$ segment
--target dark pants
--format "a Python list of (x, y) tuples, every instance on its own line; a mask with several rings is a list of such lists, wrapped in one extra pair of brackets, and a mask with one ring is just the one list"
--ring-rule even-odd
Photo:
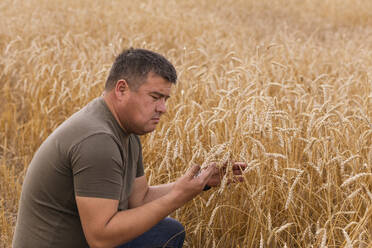
[(182, 248), (185, 237), (185, 232), (184, 228), (181, 223), (171, 218), (167, 217), (161, 221), (151, 229), (140, 236), (129, 242), (117, 247), (118, 248), (178, 248)]

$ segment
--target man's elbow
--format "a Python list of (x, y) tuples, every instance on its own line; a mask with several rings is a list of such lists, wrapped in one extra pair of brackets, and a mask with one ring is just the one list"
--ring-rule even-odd
[(108, 248), (108, 246), (106, 246), (102, 243), (96, 242), (88, 242), (90, 248)]
[(110, 240), (102, 236), (102, 232), (101, 234), (96, 234), (86, 235), (86, 239), (88, 243), (90, 248), (111, 248), (115, 246)]
[(114, 235), (113, 233), (109, 234), (110, 233), (105, 232), (105, 230), (100, 230), (102, 231), (95, 231), (95, 233), (86, 234), (85, 236), (90, 248), (112, 248), (118, 246), (131, 240), (131, 238), (127, 235)]
[(90, 240), (89, 242), (88, 240), (89, 247), (92, 248), (112, 248), (116, 246), (111, 242), (109, 242), (101, 240)]
[(104, 248), (108, 247), (106, 243), (101, 240), (100, 240), (96, 238), (90, 238), (88, 239), (87, 237), (87, 241), (88, 243), (90, 248)]

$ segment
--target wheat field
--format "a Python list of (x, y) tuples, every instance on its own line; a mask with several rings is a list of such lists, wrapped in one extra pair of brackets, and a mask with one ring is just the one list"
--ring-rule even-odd
[(146, 174), (150, 184), (166, 183), (175, 180), (192, 164), (204, 165), (209, 162), (243, 161), (248, 164), (242, 183), (226, 185), (227, 174), (220, 188), (203, 193), (172, 215), (184, 224), (187, 232), (185, 247), (348, 247), (372, 247), (372, 2), (368, 0), (199, 0), (120, 1), (76, 0), (0, 0), (0, 247), (10, 247), (24, 174), (34, 153), (43, 140), (63, 121), (91, 100), (101, 94), (108, 71), (116, 55), (126, 48), (133, 47), (150, 49), (165, 55), (175, 66), (178, 72), (179, 80), (168, 103), (168, 111), (154, 132), (142, 137)]

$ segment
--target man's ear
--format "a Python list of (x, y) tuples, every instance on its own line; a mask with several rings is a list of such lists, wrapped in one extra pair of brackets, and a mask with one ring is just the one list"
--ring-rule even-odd
[(129, 90), (129, 86), (126, 80), (125, 79), (121, 79), (116, 82), (114, 92), (115, 90), (115, 95), (118, 97), (124, 96)]

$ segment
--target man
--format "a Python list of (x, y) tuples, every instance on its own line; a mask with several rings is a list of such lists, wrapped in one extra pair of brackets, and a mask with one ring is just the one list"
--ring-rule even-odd
[(157, 186), (148, 186), (143, 168), (141, 143), (137, 135), (142, 135), (153, 131), (162, 116), (166, 111), (166, 101), (170, 97), (172, 85), (176, 83), (177, 76), (174, 66), (159, 54), (143, 49), (130, 49), (125, 51), (116, 58), (106, 82), (103, 96), (94, 100), (59, 126), (42, 144), (30, 164), (24, 181), (13, 244), (13, 248), (36, 247), (59, 247), (63, 248), (84, 247), (98, 248), (103, 247), (182, 247), (185, 235), (181, 224), (167, 216), (203, 191), (206, 186), (219, 186), (221, 176), (219, 171), (213, 164), (202, 170), (198, 166), (194, 166), (175, 182)]

